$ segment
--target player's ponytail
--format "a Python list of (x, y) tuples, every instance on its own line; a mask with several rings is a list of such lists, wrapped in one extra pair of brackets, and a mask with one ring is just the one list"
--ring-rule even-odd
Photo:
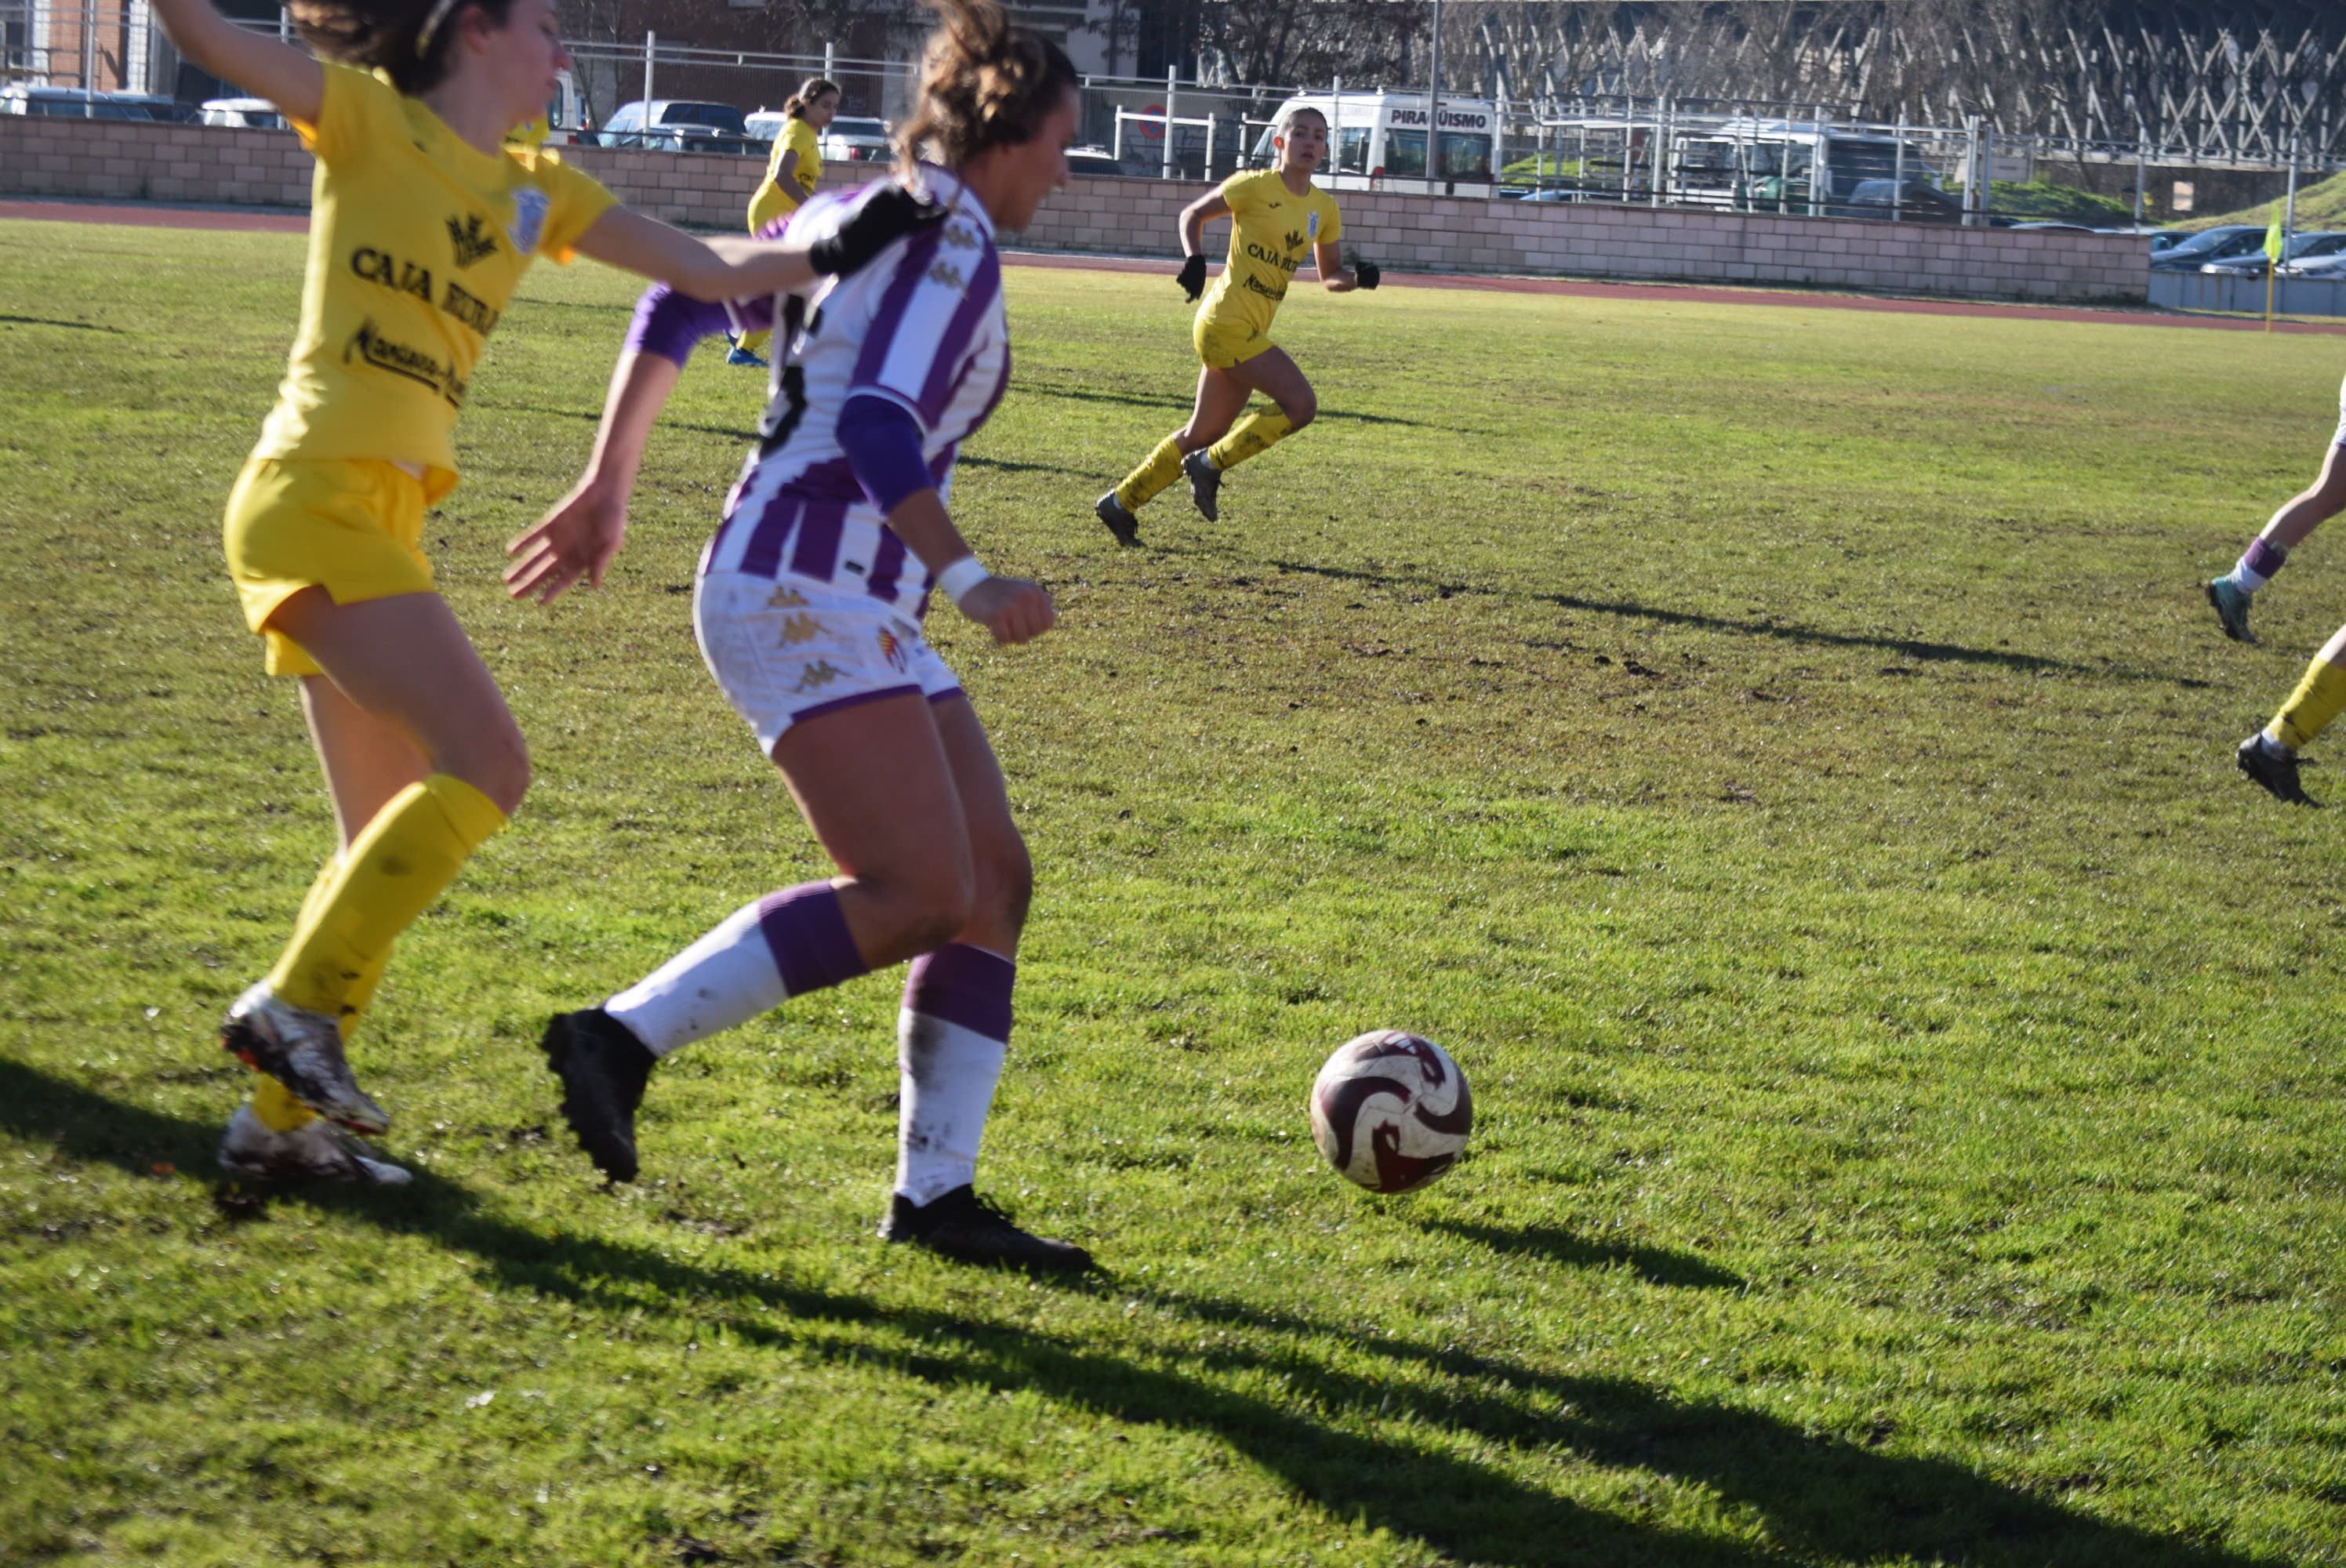
[(362, 68), (382, 69), (402, 93), (413, 96), (436, 86), (448, 72), (462, 13), (477, 8), (497, 25), (504, 25), (512, 0), (291, 0), (289, 10), (304, 40), (318, 55)]
[(923, 50), (921, 87), (916, 108), (897, 132), (899, 164), (908, 172), (925, 151), (954, 168), (991, 148), (1024, 144), (1039, 132), (1042, 122), (1078, 84), (1076, 70), (1063, 48), (1025, 27), (1013, 25), (996, 0), (923, 0), (939, 20)]
[(800, 88), (783, 106), (783, 113), (790, 117), (804, 119), (806, 109), (826, 94), (837, 95), (841, 90), (837, 84), (824, 77), (815, 76), (805, 79)]

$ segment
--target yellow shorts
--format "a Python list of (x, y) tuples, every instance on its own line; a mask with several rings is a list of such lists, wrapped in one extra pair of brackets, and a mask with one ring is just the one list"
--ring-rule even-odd
[(1199, 361), (1209, 367), (1227, 370), (1255, 357), (1275, 346), (1267, 335), (1244, 323), (1220, 323), (1212, 321), (1201, 311), (1193, 325), (1193, 342)]
[(420, 549), (425, 504), (424, 483), (395, 463), (380, 460), (282, 460), (249, 459), (230, 494), (223, 531), (227, 558), (249, 627), (265, 638), (265, 668), (271, 675), (305, 676), (321, 672), (305, 651), (265, 625), (284, 601), (309, 586), (322, 586), (338, 606), (434, 590), (432, 566)]

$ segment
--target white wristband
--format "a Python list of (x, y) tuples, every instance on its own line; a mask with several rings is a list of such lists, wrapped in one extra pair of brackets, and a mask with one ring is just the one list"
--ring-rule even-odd
[(991, 574), (974, 555), (959, 558), (942, 571), (936, 578), (936, 586), (958, 606), (973, 589), (991, 577)]

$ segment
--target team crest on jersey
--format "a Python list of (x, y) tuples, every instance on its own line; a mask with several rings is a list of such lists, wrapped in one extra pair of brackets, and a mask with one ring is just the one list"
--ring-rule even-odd
[(845, 673), (825, 660), (817, 660), (804, 669), (795, 688), (801, 693), (811, 693), (842, 677)]
[(882, 628), (877, 632), (878, 647), (883, 657), (892, 667), (900, 673), (907, 672), (909, 666), (907, 652), (901, 639), (889, 630)]
[(494, 237), (486, 232), (484, 224), (479, 214), (472, 213), (461, 219), (452, 216), (445, 220), (459, 268), (468, 268), (496, 251), (497, 244)]
[(514, 218), (509, 231), (519, 252), (525, 255), (534, 253), (549, 208), (549, 199), (544, 191), (533, 186), (522, 186), (514, 192)]
[(1320, 214), (1315, 211), (1307, 215), (1307, 229), (1309, 238), (1315, 242), (1320, 226)]

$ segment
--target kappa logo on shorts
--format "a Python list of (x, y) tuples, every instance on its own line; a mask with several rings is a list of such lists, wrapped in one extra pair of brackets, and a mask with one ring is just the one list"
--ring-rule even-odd
[(812, 640), (821, 634), (823, 628), (821, 621), (810, 614), (801, 613), (787, 616), (781, 626), (780, 638), (781, 645), (787, 647), (800, 645)]
[(495, 239), (484, 231), (485, 227), (480, 214), (473, 213), (461, 219), (452, 216), (445, 220), (459, 268), (468, 268), (495, 252), (498, 248)]
[(786, 585), (778, 585), (767, 602), (768, 607), (794, 608), (806, 606), (811, 603), (802, 594)]
[(795, 689), (802, 694), (814, 692), (843, 677), (846, 673), (824, 660), (818, 660), (804, 669)]

